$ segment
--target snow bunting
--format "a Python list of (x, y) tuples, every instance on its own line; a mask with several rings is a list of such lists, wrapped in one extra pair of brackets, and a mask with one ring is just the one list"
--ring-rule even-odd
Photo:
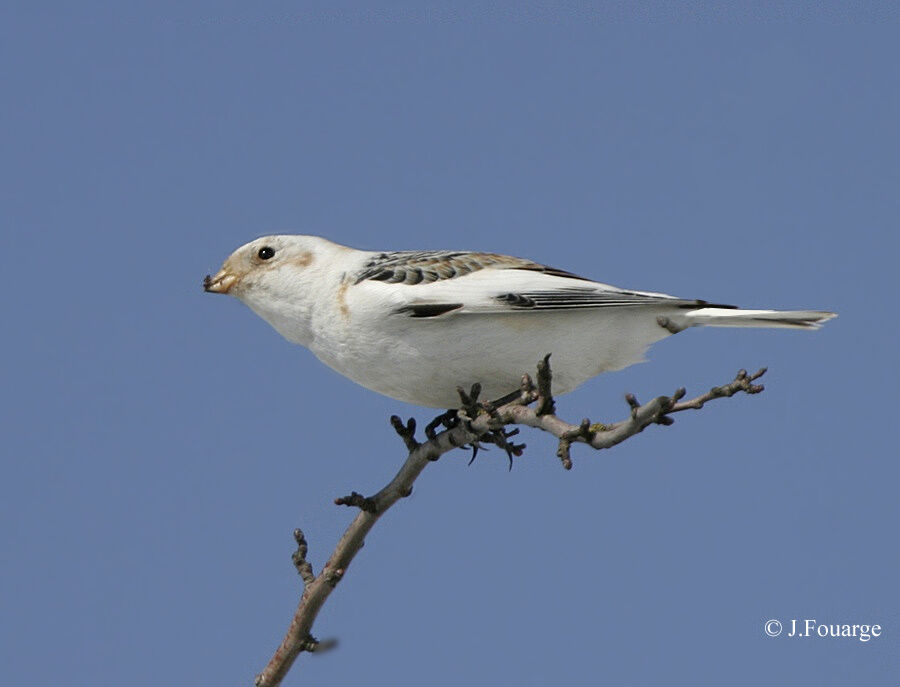
[(457, 386), (483, 385), (482, 398), (499, 398), (519, 388), (522, 375), (547, 353), (552, 354), (554, 393), (565, 393), (602, 372), (621, 369), (641, 360), (648, 345), (691, 326), (816, 328), (836, 314), (822, 311), (747, 310), (656, 293), (621, 289), (527, 260), (498, 254), (457, 251), (370, 252), (352, 249), (315, 236), (280, 235), (261, 237), (235, 250), (215, 276), (207, 276), (202, 284), (207, 292), (235, 295), (287, 339), (309, 348), (321, 361), (362, 386), (407, 403), (437, 408), (458, 407)]

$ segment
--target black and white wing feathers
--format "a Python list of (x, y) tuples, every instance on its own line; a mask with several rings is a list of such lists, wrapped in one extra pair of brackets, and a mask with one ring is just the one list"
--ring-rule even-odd
[[(666, 305), (687, 308), (710, 307), (706, 300), (687, 300), (655, 293), (620, 290), (602, 284), (603, 288), (564, 287), (557, 289), (502, 293), (495, 296), (495, 300), (505, 304), (514, 310), (561, 310), (591, 308), (605, 308)], [(733, 307), (718, 305), (714, 307)]]
[(371, 256), (352, 279), (355, 286), (378, 291), (393, 304), (393, 313), (416, 318), (434, 318), (492, 313), (539, 312), (584, 309), (602, 309), (640, 306), (694, 309), (711, 306), (704, 301), (679, 299), (665, 294), (627, 290), (589, 280), (574, 274), (522, 259), (497, 254), (443, 251), (379, 253)]
[(381, 253), (372, 256), (355, 276), (354, 283), (358, 284), (367, 280), (380, 281), (385, 283), (414, 285), (458, 278), (485, 269), (501, 270), (514, 269), (536, 272), (578, 280), (589, 281), (574, 274), (527, 260), (498, 254), (457, 251), (400, 251)]

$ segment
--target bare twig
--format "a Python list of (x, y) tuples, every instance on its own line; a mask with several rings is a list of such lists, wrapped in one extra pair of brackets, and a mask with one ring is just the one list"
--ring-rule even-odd
[(412, 452), (420, 445), (415, 438), (416, 422), (414, 418), (410, 418), (405, 426), (401, 420), (397, 415), (391, 416), (390, 421), (394, 429), (404, 442), (408, 451)]
[(753, 383), (765, 373), (765, 367), (752, 375), (741, 369), (733, 381), (689, 400), (682, 400), (686, 394), (682, 387), (669, 396), (661, 396), (641, 405), (632, 393), (625, 396), (630, 410), (628, 418), (612, 424), (592, 423), (586, 418), (578, 424), (570, 424), (557, 417), (551, 389), (549, 355), (538, 364), (537, 386), (526, 373), (517, 397), (498, 407), (477, 401), (480, 388), (474, 387), (467, 393), (460, 389), (462, 408), (439, 415), (425, 429), (427, 441), (420, 443), (415, 438), (416, 422), (411, 419), (405, 424), (395, 415), (390, 422), (409, 452), (406, 461), (387, 486), (370, 498), (354, 492), (335, 501), (340, 504), (359, 508), (359, 512), (343, 534), (330, 558), (318, 576), (313, 576), (312, 566), (306, 561), (307, 544), (301, 530), (294, 530), (298, 547), (292, 559), (304, 582), (303, 593), (285, 637), (265, 668), (255, 679), (258, 687), (279, 685), (300, 652), (321, 652), (327, 645), (314, 639), (310, 631), (319, 611), (363, 545), (365, 537), (382, 515), (400, 499), (410, 494), (415, 480), (428, 464), (455, 448), (471, 446), (476, 452), (481, 442), (494, 444), (504, 449), (510, 458), (521, 455), (524, 445), (508, 442), (519, 430), (505, 430), (509, 425), (524, 425), (548, 432), (559, 439), (558, 455), (564, 468), (572, 469), (571, 445), (578, 442), (598, 450), (610, 448), (639, 433), (652, 424), (671, 425), (673, 413), (702, 408), (709, 401), (741, 393), (756, 394), (764, 387)]
[(312, 566), (307, 560), (308, 546), (303, 532), (299, 528), (294, 530), (294, 537), (298, 547), (292, 556), (293, 562), (305, 586), (311, 584), (315, 579), (315, 577)]
[(378, 513), (378, 505), (374, 499), (366, 497), (354, 491), (350, 495), (336, 498), (334, 501), (335, 505), (342, 505), (360, 508), (363, 512)]
[(552, 395), (551, 388), (552, 375), (549, 363), (550, 354), (547, 354), (537, 365), (537, 381), (538, 401), (535, 413), (540, 416), (555, 413), (555, 403)]

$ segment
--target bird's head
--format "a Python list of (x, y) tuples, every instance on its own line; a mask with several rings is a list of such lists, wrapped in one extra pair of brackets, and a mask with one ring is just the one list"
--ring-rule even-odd
[(305, 345), (309, 336), (308, 325), (311, 311), (334, 272), (335, 257), (352, 250), (318, 237), (298, 235), (275, 235), (261, 237), (242, 246), (233, 252), (215, 275), (207, 275), (203, 281), (203, 287), (206, 292), (233, 295), (243, 302), (288, 339)]
[(269, 291), (290, 288), (292, 283), (302, 280), (303, 274), (315, 261), (319, 242), (324, 241), (315, 237), (292, 235), (275, 235), (261, 237), (238, 248), (227, 258), (222, 267), (214, 276), (208, 275), (203, 280), (204, 290), (211, 293), (230, 294), (242, 299), (254, 291)]

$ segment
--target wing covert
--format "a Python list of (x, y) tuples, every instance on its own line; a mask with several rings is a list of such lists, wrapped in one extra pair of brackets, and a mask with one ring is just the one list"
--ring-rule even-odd
[(372, 257), (355, 276), (354, 284), (369, 280), (380, 281), (385, 283), (414, 285), (452, 279), (486, 269), (513, 269), (544, 273), (549, 275), (585, 281), (590, 281), (571, 273), (527, 260), (493, 253), (460, 252), (448, 251), (402, 251), (378, 254)]

